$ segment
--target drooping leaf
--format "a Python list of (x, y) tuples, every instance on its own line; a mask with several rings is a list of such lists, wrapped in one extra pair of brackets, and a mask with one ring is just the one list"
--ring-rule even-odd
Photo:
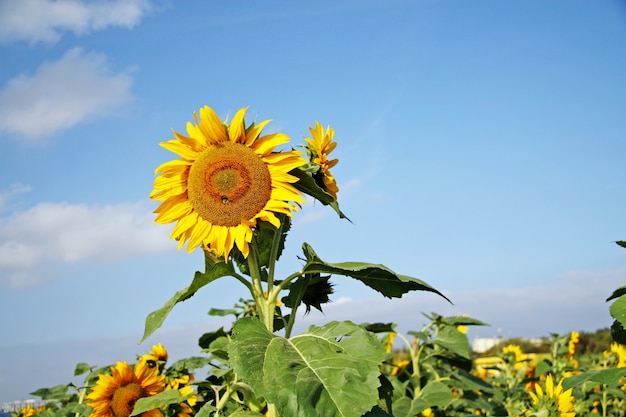
[(564, 380), (562, 385), (564, 390), (580, 385), (586, 382), (593, 382), (597, 384), (615, 385), (622, 378), (626, 377), (626, 368), (613, 368), (592, 372), (585, 372), (572, 377), (570, 377)]
[(140, 343), (144, 341), (159, 328), (176, 304), (186, 300), (193, 296), (200, 288), (222, 277), (230, 275), (234, 272), (231, 264), (217, 261), (212, 254), (205, 251), (205, 259), (206, 269), (204, 273), (196, 272), (191, 284), (186, 288), (175, 293), (176, 294), (160, 308), (150, 313), (146, 319), (144, 333)]
[(442, 347), (464, 358), (469, 359), (470, 357), (470, 345), (467, 336), (459, 331), (455, 328), (450, 326), (441, 327), (433, 341), (433, 343)]
[(326, 273), (347, 276), (354, 278), (389, 298), (395, 297), (399, 298), (404, 294), (410, 291), (427, 291), (435, 293), (439, 295), (450, 302), (450, 300), (437, 290), (426, 283), (416, 278), (404, 275), (397, 274), (383, 265), (360, 262), (327, 263), (321, 260), (309, 244), (303, 243), (303, 251), (307, 262), (302, 271), (305, 273)]
[(140, 398), (136, 403), (130, 417), (158, 408), (171, 404), (183, 402), (187, 397), (181, 395), (179, 389), (169, 389), (149, 397)]
[(612, 294), (612, 295), (607, 298), (606, 301), (607, 302), (613, 299), (615, 299), (621, 297), (622, 295), (626, 295), (626, 286), (624, 286), (617, 288)]
[(232, 366), (240, 377), (253, 388), (256, 393), (277, 406), (281, 415), (359, 417), (371, 410), (378, 400), (379, 366), (385, 356), (384, 349), (377, 337), (351, 322), (332, 322), (320, 327), (312, 326), (304, 333), (288, 339), (277, 336), (267, 330), (259, 320), (254, 318), (244, 318), (237, 321), (233, 328), (231, 342), (228, 349)]
[(325, 205), (328, 205), (333, 208), (340, 218), (344, 218), (350, 221), (350, 220), (339, 208), (337, 200), (331, 195), (326, 192), (317, 182), (313, 177), (313, 173), (309, 170), (305, 170), (301, 168), (296, 168), (288, 173), (300, 179), (295, 183), (293, 184), (296, 189), (316, 199)]

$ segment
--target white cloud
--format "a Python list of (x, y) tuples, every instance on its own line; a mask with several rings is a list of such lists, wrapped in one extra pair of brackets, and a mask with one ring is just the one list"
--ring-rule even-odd
[(42, 271), (43, 265), (70, 264), (83, 261), (93, 261), (108, 262), (143, 254), (155, 253), (172, 249), (168, 228), (154, 226), (154, 216), (140, 203), (124, 203), (116, 205), (90, 206), (83, 204), (74, 205), (66, 203), (41, 203), (28, 210), (0, 219), (0, 279), (4, 278), (11, 287), (22, 287), (35, 285), (50, 278), (50, 270)]
[(83, 35), (91, 32), (105, 29), (111, 26), (117, 26), (130, 29), (137, 25), (152, 8), (150, 0), (85, 1), (77, 0), (0, 0), (0, 42), (21, 41), (27, 41), (33, 44), (41, 42), (50, 43), (59, 41), (63, 32), (72, 32), (78, 35)]
[(34, 75), (22, 74), (10, 80), (0, 93), (0, 131), (18, 133), (31, 142), (76, 125), (86, 119), (106, 115), (116, 108), (130, 101), (131, 76), (123, 73), (111, 74), (108, 68), (106, 55), (94, 53), (85, 53), (79, 48), (73, 48), (65, 53), (58, 61), (42, 63)]

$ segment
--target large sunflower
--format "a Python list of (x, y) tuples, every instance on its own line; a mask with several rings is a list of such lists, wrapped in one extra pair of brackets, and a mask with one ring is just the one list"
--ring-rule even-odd
[(330, 170), (338, 163), (338, 159), (329, 160), (328, 155), (336, 148), (337, 143), (333, 142), (334, 130), (328, 126), (325, 130), (322, 125), (316, 121), (315, 128), (311, 127), (309, 129), (313, 138), (304, 138), (308, 144), (306, 148), (311, 163), (319, 166), (319, 170), (316, 178), (327, 193), (332, 195), (336, 199), (339, 190), (335, 179)]
[[(165, 386), (164, 376), (159, 375), (156, 367), (149, 367), (146, 361), (140, 361), (132, 368), (125, 362), (117, 362), (115, 366), (111, 368), (111, 375), (99, 374), (97, 383), (86, 397), (88, 403), (93, 409), (90, 417), (127, 417), (131, 414), (137, 400), (155, 395), (163, 391)], [(142, 413), (142, 417), (162, 417), (161, 411), (155, 409)]]
[(540, 384), (536, 384), (534, 388), (536, 393), (529, 392), (535, 407), (535, 411), (542, 410), (547, 410), (551, 416), (554, 415), (561, 417), (575, 417), (575, 398), (572, 394), (572, 388), (564, 391), (562, 386), (562, 382), (561, 380), (555, 388), (554, 383), (551, 373), (546, 378), (545, 384), (546, 388), (545, 394)]
[(179, 241), (179, 250), (188, 240), (187, 249), (190, 253), (201, 244), (226, 259), (235, 244), (245, 258), (249, 253), (249, 245), (257, 220), (266, 221), (277, 227), (281, 224), (276, 214), (281, 213), (290, 216), (298, 208), (296, 204), (305, 201), (300, 193), (293, 185), (298, 179), (287, 172), (306, 163), (298, 151), (274, 152), (276, 146), (289, 142), (289, 137), (281, 132), (260, 136), (262, 130), (271, 120), (266, 120), (246, 127), (244, 119), (247, 108), (243, 108), (236, 112), (230, 124), (221, 121), (212, 108), (205, 106), (199, 110), (200, 119), (194, 112), (195, 124), (187, 123), (188, 137), (174, 131), (175, 139), (159, 144), (182, 157), (163, 164), (155, 170), (154, 189), (149, 197), (163, 202), (154, 212), (158, 214), (154, 222), (162, 224), (177, 222), (170, 237)]

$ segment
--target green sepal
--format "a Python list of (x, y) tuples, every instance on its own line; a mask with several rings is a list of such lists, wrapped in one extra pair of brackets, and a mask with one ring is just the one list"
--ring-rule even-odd
[(329, 295), (333, 293), (333, 285), (329, 282), (330, 276), (322, 276), (318, 273), (306, 274), (291, 283), (289, 287), (289, 294), (280, 300), (288, 307), (291, 308), (299, 307), (300, 303), (304, 303), (306, 307), (306, 313), (309, 313), (312, 306), (323, 313), (322, 304), (326, 304), (330, 302)]
[(228, 349), (231, 364), (239, 376), (254, 389), (256, 394), (275, 404), (281, 415), (295, 415), (309, 417), (326, 416), (359, 417), (371, 410), (378, 403), (379, 367), (385, 356), (384, 348), (377, 337), (351, 322), (331, 322), (321, 327), (312, 326), (304, 333), (288, 339), (272, 334), (257, 318), (242, 318), (235, 323), (232, 333), (232, 339)]
[(191, 284), (186, 288), (175, 293), (173, 297), (169, 300), (160, 308), (150, 313), (146, 318), (144, 334), (140, 342), (141, 344), (160, 327), (175, 305), (190, 298), (202, 287), (222, 277), (232, 275), (234, 271), (232, 264), (224, 262), (208, 251), (205, 251), (205, 273), (196, 272)]
[(351, 222), (351, 221), (340, 209), (337, 200), (330, 194), (325, 191), (323, 187), (321, 187), (315, 179), (312, 170), (299, 167), (290, 171), (289, 174), (294, 176), (299, 179), (296, 183), (292, 184), (295, 188), (319, 201), (323, 204), (332, 207), (339, 216), (340, 218), (344, 218)]
[(440, 292), (423, 281), (413, 277), (397, 274), (383, 265), (360, 262), (327, 263), (320, 259), (313, 249), (308, 243), (303, 243), (303, 251), (307, 261), (302, 273), (327, 273), (352, 277), (362, 282), (366, 285), (382, 294), (386, 297), (390, 298), (394, 297), (399, 298), (406, 293), (410, 291), (427, 291), (435, 293), (439, 295), (450, 302), (450, 300)]

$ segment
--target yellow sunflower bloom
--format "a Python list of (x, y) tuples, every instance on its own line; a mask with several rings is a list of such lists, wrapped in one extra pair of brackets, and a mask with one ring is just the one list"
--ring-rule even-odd
[(165, 347), (160, 343), (153, 346), (151, 352), (143, 356), (142, 359), (146, 360), (150, 360), (156, 362), (167, 362), (168, 358), (168, 353)]
[(31, 405), (27, 405), (26, 407), (21, 409), (19, 415), (21, 417), (30, 417), (36, 414), (47, 410), (46, 406), (42, 406), (37, 408), (32, 407)]
[(320, 166), (319, 176), (322, 184), (325, 191), (336, 199), (339, 190), (334, 177), (330, 171), (338, 162), (338, 159), (329, 160), (328, 155), (336, 148), (337, 143), (333, 142), (334, 130), (328, 126), (325, 130), (320, 123), (316, 121), (315, 128), (311, 127), (309, 129), (313, 138), (304, 138), (308, 144), (306, 148), (311, 163)]
[[(164, 376), (158, 375), (157, 367), (150, 368), (145, 361), (140, 361), (132, 368), (125, 362), (117, 362), (115, 366), (111, 368), (111, 375), (102, 374), (98, 375), (98, 381), (86, 398), (88, 403), (93, 409), (90, 417), (127, 417), (131, 414), (137, 400), (155, 395), (163, 391), (165, 384)], [(142, 413), (142, 417), (162, 417), (161, 411), (155, 409)]]
[(566, 391), (563, 391), (562, 382), (561, 380), (555, 388), (553, 379), (551, 374), (549, 374), (546, 379), (545, 386), (545, 393), (540, 384), (535, 384), (535, 393), (529, 392), (535, 407), (535, 411), (546, 410), (551, 414), (548, 415), (556, 415), (560, 417), (575, 417), (576, 414), (574, 410), (575, 406), (575, 398), (572, 394), (572, 387)]
[(292, 184), (299, 180), (288, 172), (307, 163), (298, 151), (275, 152), (275, 147), (289, 142), (289, 137), (281, 132), (261, 136), (261, 131), (271, 120), (267, 120), (246, 127), (244, 119), (247, 108), (243, 108), (236, 112), (230, 124), (221, 121), (213, 109), (205, 105), (194, 117), (195, 124), (187, 123), (188, 137), (174, 131), (175, 139), (159, 144), (182, 158), (164, 163), (155, 170), (154, 188), (149, 197), (162, 203), (155, 211), (157, 215), (155, 222), (159, 224), (177, 223), (170, 236), (179, 241), (179, 250), (188, 240), (187, 249), (190, 253), (200, 245), (213, 251), (217, 256), (227, 258), (235, 245), (247, 258), (254, 228), (258, 220), (269, 222), (276, 227), (281, 226), (277, 214), (284, 214), (290, 217), (298, 208), (297, 203), (305, 202), (302, 195)]

